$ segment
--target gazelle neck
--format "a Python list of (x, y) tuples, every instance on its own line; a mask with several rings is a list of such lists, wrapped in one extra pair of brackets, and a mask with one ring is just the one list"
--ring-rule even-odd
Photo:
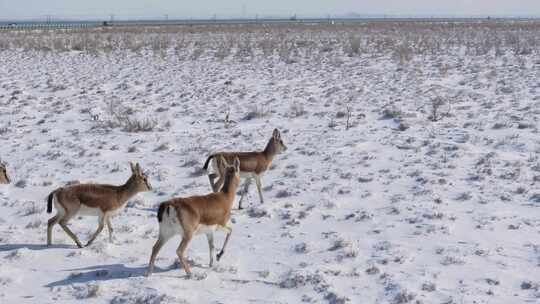
[(274, 138), (271, 138), (267, 144), (263, 152), (263, 153), (268, 160), (272, 160), (277, 153), (277, 150), (276, 145), (274, 141)]
[(221, 192), (222, 192), (228, 196), (233, 196), (234, 198), (234, 195), (238, 186), (238, 181), (234, 178), (234, 174), (232, 174), (228, 173), (225, 178), (223, 186)]
[(132, 175), (126, 182), (126, 183), (119, 187), (118, 191), (118, 195), (120, 203), (123, 204), (128, 201), (128, 200), (139, 192), (137, 188), (135, 177), (135, 176)]

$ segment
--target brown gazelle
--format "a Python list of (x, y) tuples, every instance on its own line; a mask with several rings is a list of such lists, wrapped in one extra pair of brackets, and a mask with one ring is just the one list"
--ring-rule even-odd
[(188, 276), (192, 275), (190, 269), (185, 259), (185, 252), (193, 236), (197, 234), (206, 234), (208, 242), (210, 254), (210, 268), (213, 264), (214, 244), (214, 231), (217, 229), (225, 231), (227, 234), (222, 248), (217, 257), (218, 262), (224, 252), (232, 232), (232, 229), (228, 226), (232, 205), (235, 197), (235, 193), (239, 183), (240, 161), (236, 157), (232, 166), (226, 164), (224, 173), (225, 177), (224, 184), (220, 191), (201, 196), (193, 196), (185, 198), (175, 198), (160, 204), (157, 215), (159, 223), (159, 236), (152, 250), (147, 275), (151, 275), (153, 271), (156, 257), (161, 248), (169, 239), (175, 235), (179, 234), (183, 237), (177, 250), (177, 254), (181, 264)]
[(87, 247), (93, 242), (103, 229), (106, 222), (109, 233), (109, 241), (112, 241), (112, 235), (113, 231), (110, 220), (111, 216), (120, 211), (127, 201), (138, 193), (148, 191), (152, 189), (147, 177), (138, 164), (130, 163), (132, 174), (125, 184), (119, 186), (95, 184), (80, 184), (58, 188), (48, 196), (47, 212), (51, 214), (53, 205), (57, 209), (57, 214), (48, 221), (47, 234), (47, 245), (51, 245), (52, 241), (52, 230), (55, 224), (59, 223), (65, 232), (71, 237), (78, 247), (83, 247), (75, 234), (67, 226), (68, 221), (77, 215), (98, 216), (98, 228), (86, 244)]
[(255, 179), (258, 192), (261, 203), (264, 203), (262, 188), (261, 176), (270, 166), (275, 156), (287, 149), (282, 139), (278, 129), (274, 129), (272, 136), (263, 151), (251, 152), (221, 152), (215, 153), (209, 156), (206, 161), (203, 168), (208, 171), (208, 166), (211, 160), (215, 172), (207, 174), (212, 188), (214, 192), (218, 192), (224, 180), (223, 168), (225, 167), (219, 161), (224, 158), (227, 162), (231, 162), (237, 156), (240, 161), (240, 171), (241, 177), (246, 177), (245, 185), (239, 201), (239, 209), (242, 209), (242, 201), (249, 188), (251, 178)]
[(0, 184), (8, 184), (11, 182), (7, 172), (7, 167), (5, 163), (0, 161)]

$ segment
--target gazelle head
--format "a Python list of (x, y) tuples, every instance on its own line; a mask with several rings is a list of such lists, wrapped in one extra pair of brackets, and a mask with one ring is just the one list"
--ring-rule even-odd
[(276, 127), (273, 132), (272, 137), (269, 144), (273, 147), (273, 149), (275, 152), (275, 154), (278, 154), (287, 150), (287, 148), (283, 142), (282, 138), (281, 140), (281, 135), (279, 130)]
[(130, 179), (135, 185), (135, 187), (138, 192), (143, 192), (149, 191), (153, 190), (148, 180), (147, 174), (143, 172), (139, 164), (130, 163), (131, 168), (132, 172), (132, 176)]
[(11, 181), (8, 175), (6, 165), (4, 162), (0, 162), (0, 184), (9, 184)]

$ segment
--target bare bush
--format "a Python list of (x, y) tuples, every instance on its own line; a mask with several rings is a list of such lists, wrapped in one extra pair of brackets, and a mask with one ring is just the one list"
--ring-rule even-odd
[(540, 21), (482, 22), (414, 22), (403, 24), (396, 21), (336, 25), (332, 26), (324, 25), (271, 25), (265, 24), (245, 26), (226, 26), (222, 24), (199, 26), (148, 27), (144, 26), (124, 27), (112, 27), (104, 31), (100, 28), (31, 30), (20, 31), (8, 30), (0, 32), (0, 50), (22, 49), (43, 52), (53, 51), (57, 52), (78, 51), (96, 55), (122, 51), (143, 54), (143, 50), (148, 50), (155, 55), (165, 57), (170, 52), (175, 54), (181, 60), (198, 60), (206, 54), (214, 54), (216, 58), (223, 59), (232, 54), (235, 59), (243, 61), (255, 59), (260, 56), (267, 58), (276, 58), (285, 63), (296, 63), (303, 57), (312, 59), (314, 55), (329, 58), (338, 58), (344, 54), (350, 57), (391, 55), (399, 64), (404, 65), (411, 61), (415, 56), (430, 55), (461, 55), (464, 51), (466, 55), (479, 56), (511, 54), (515, 56), (529, 56), (538, 54), (540, 39), (538, 32)]
[(258, 48), (262, 51), (264, 57), (267, 58), (272, 56), (277, 48), (277, 44), (276, 40), (271, 37), (264, 37), (264, 38), (260, 40), (258, 44)]
[(241, 60), (246, 60), (250, 58), (254, 55), (254, 53), (251, 40), (249, 38), (245, 38), (240, 42), (239, 42), (236, 50), (235, 57)]
[(350, 35), (348, 39), (348, 43), (346, 46), (346, 53), (347, 53), (349, 57), (360, 55), (361, 49), (361, 42), (358, 36), (354, 35)]
[(143, 132), (149, 132), (155, 130), (158, 125), (158, 121), (156, 118), (148, 117), (140, 118), (136, 116), (133, 110), (129, 108), (125, 108), (119, 103), (114, 101), (110, 101), (108, 105), (108, 117), (105, 121), (101, 121), (99, 117), (93, 117), (93, 120), (96, 121), (103, 126), (110, 128), (119, 128), (124, 131), (132, 133)]
[(132, 118), (128, 116), (117, 117), (118, 121), (122, 127), (122, 130), (128, 132), (148, 132), (153, 131), (158, 124), (156, 119), (150, 118), (141, 118), (143, 119)]
[(226, 41), (222, 41), (224, 42), (219, 43), (217, 48), (214, 54), (215, 54), (215, 57), (221, 60), (223, 60), (228, 57), (231, 53), (232, 47), (231, 43)]
[(295, 117), (299, 117), (307, 113), (307, 112), (304, 107), (303, 104), (297, 102), (293, 102), (293, 103), (291, 106), (290, 112), (290, 116)]
[(263, 106), (253, 105), (255, 106), (252, 106), (242, 119), (245, 120), (250, 120), (254, 119), (261, 118), (268, 116), (269, 114), (268, 110)]
[(395, 60), (399, 62), (400, 65), (404, 65), (411, 61), (413, 56), (413, 49), (406, 43), (402, 43), (400, 44), (395, 46), (394, 50), (393, 51), (393, 56)]
[(442, 97), (436, 97), (431, 100), (431, 104), (430, 113), (429, 119), (434, 122), (435, 122), (441, 119), (443, 115), (443, 113), (441, 113), (441, 108), (445, 103)]

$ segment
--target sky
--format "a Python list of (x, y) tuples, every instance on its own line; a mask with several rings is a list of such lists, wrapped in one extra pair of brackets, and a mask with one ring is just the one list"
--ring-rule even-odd
[(55, 17), (104, 17), (113, 14), (118, 18), (143, 17), (164, 17), (165, 13), (171, 18), (210, 18), (216, 14), (216, 18), (237, 17), (272, 16), (290, 16), (295, 15), (307, 17), (318, 17), (351, 13), (370, 15), (443, 16), (471, 16), (475, 15), (486, 16), (540, 16), (540, 0), (195, 0), (44, 0), (0, 0), (0, 19), (42, 17), (46, 15), (51, 15)]

